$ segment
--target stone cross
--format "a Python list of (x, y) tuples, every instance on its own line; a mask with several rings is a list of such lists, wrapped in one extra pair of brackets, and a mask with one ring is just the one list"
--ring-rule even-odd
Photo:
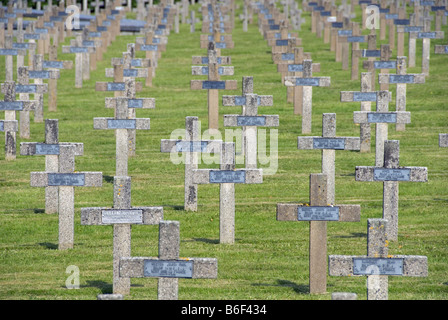
[(275, 127), (279, 126), (279, 115), (258, 115), (258, 106), (273, 106), (273, 96), (261, 95), (253, 94), (253, 77), (243, 77), (242, 81), (243, 85), (242, 92), (242, 96), (233, 96), (223, 95), (222, 100), (223, 106), (242, 106), (242, 110), (241, 115), (224, 115), (224, 127), (237, 126), (242, 126), (242, 152), (245, 157), (245, 168), (257, 168), (257, 127)]
[(219, 153), (220, 151), (222, 141), (218, 140), (204, 140), (200, 139), (201, 132), (200, 123), (197, 117), (186, 117), (185, 124), (185, 138), (181, 140), (177, 139), (161, 139), (161, 152), (177, 153), (180, 152), (184, 154), (185, 171), (184, 194), (184, 210), (189, 211), (197, 211), (197, 184), (193, 184), (193, 170), (198, 169), (198, 153)]
[[(364, 73), (361, 73), (361, 91), (341, 91), (340, 96), (340, 102), (360, 102), (361, 106), (361, 111), (365, 111), (367, 112), (371, 111), (371, 102), (377, 102), (377, 91), (373, 91), (371, 83), (372, 79), (371, 74), (368, 72)], [(369, 123), (360, 123), (360, 152), (370, 152), (371, 144), (371, 131)]]
[[(129, 108), (155, 108), (155, 100), (150, 98), (144, 99), (137, 99), (126, 96), (124, 97), (118, 97), (106, 101), (110, 106), (115, 109), (115, 118), (94, 118), (94, 129), (105, 130), (116, 130), (116, 176), (127, 176), (128, 160), (128, 156), (131, 148), (129, 138), (129, 130), (150, 130), (150, 118), (129, 118)], [(128, 88), (133, 86), (135, 84), (135, 80), (131, 78), (126, 80), (125, 83), (118, 83)], [(115, 84), (117, 83), (108, 83), (108, 85)], [(126, 89), (128, 92), (133, 90)]]
[(166, 46), (163, 44), (155, 40), (160, 38), (154, 38), (152, 32), (148, 32), (146, 36), (145, 43), (136, 42), (135, 50), (142, 51), (146, 52), (146, 58), (151, 60), (151, 67), (148, 67), (148, 75), (145, 85), (151, 87), (152, 85), (152, 78), (155, 77), (155, 69), (157, 66), (157, 62), (161, 55), (161, 52), (165, 50)]
[(163, 220), (163, 207), (133, 207), (131, 204), (131, 177), (127, 176), (114, 176), (114, 201), (113, 208), (103, 208), (99, 207), (81, 208), (81, 225), (113, 225), (113, 294), (129, 294), (130, 290), (130, 278), (121, 278), (119, 272), (120, 258), (131, 256), (131, 231), (132, 225), (157, 225)]
[(435, 54), (448, 54), (448, 45), (435, 45)]
[[(360, 31), (359, 32), (359, 27), (358, 25), (354, 25), (353, 34), (352, 36), (347, 36), (347, 42), (352, 44), (351, 57), (351, 80), (358, 80), (359, 78), (359, 51), (360, 43), (363, 43), (368, 42), (368, 38), (370, 37), (366, 36), (359, 35)], [(376, 45), (376, 39), (375, 41), (375, 47)]]
[(208, 90), (208, 111), (209, 129), (218, 130), (219, 118), (219, 90), (237, 90), (237, 80), (227, 80), (221, 81), (219, 71), (218, 57), (213, 42), (210, 41), (208, 51), (208, 80), (191, 80), (190, 85), (190, 89), (195, 90)]
[[(5, 137), (6, 137), (6, 141), (8, 142), (12, 139), (8, 138), (8, 135), (15, 135), (15, 134), (18, 130), (18, 121), (16, 120), (0, 120), (0, 132), (5, 132), (5, 134), (8, 133)], [(6, 153), (8, 150), (7, 146), (5, 146)], [(11, 160), (11, 159), (12, 158), (8, 159)]]
[(390, 221), (383, 219), (368, 219), (367, 228), (367, 256), (329, 255), (328, 259), (329, 271), (329, 276), (367, 276), (367, 300), (388, 300), (388, 276), (402, 276), (425, 277), (428, 275), (428, 265), (426, 256), (404, 255), (389, 255), (388, 248), (387, 226)]
[(335, 150), (354, 150), (359, 151), (360, 147), (360, 137), (336, 137), (336, 113), (324, 113), (322, 116), (322, 137), (298, 136), (298, 150), (307, 150), (318, 149), (322, 150), (322, 173), (327, 175), (327, 200), (326, 200), (329, 205), (333, 205), (335, 202)]
[(303, 66), (302, 77), (285, 77), (285, 86), (303, 86), (303, 92), (302, 115), (302, 133), (311, 133), (312, 115), (312, 89), (314, 86), (321, 87), (330, 87), (330, 77), (312, 77), (312, 60), (305, 59), (302, 64)]
[(87, 58), (89, 53), (95, 52), (95, 48), (93, 47), (82, 46), (82, 35), (79, 33), (76, 37), (76, 46), (62, 46), (62, 53), (75, 53), (75, 88), (82, 88), (83, 82), (83, 76), (84, 70), (83, 65)]
[[(69, 60), (63, 61), (57, 59), (57, 49), (58, 49), (56, 45), (51, 45), (49, 48), (49, 60), (44, 60), (42, 66), (43, 69), (47, 69), (51, 71), (58, 70), (65, 70), (73, 68), (73, 61)], [(57, 78), (50, 78), (48, 81), (49, 93), (48, 110), (52, 112), (57, 112)]]
[[(210, 42), (213, 42), (216, 50), (221, 49), (230, 49), (234, 48), (234, 43), (232, 40), (232, 35), (230, 34), (226, 34), (222, 35), (218, 30), (216, 30), (211, 34), (201, 34), (200, 39), (200, 48), (203, 49), (207, 49), (209, 45)], [(219, 50), (218, 53), (219, 55)]]
[(75, 187), (102, 187), (102, 172), (75, 172), (75, 158), (77, 146), (72, 145), (59, 145), (59, 155), (58, 172), (31, 172), (31, 187), (42, 187), (53, 186), (58, 187), (58, 201), (59, 223), (59, 250), (64, 250), (73, 248), (74, 242), (74, 191)]
[[(32, 156), (45, 155), (45, 172), (51, 172), (58, 173), (59, 165), (60, 145), (70, 145), (74, 147), (75, 156), (79, 156), (83, 155), (83, 143), (69, 143), (59, 142), (59, 134), (58, 119), (45, 119), (45, 140), (43, 143), (37, 142), (33, 142), (27, 143), (23, 141), (20, 145), (20, 155), (27, 156)], [(59, 208), (58, 195), (58, 186), (47, 186), (45, 189), (45, 213), (50, 214), (57, 213)]]
[[(10, 121), (16, 121), (16, 111), (27, 111), (34, 110), (36, 106), (36, 101), (24, 101), (16, 100), (16, 83), (13, 81), (6, 81), (2, 86), (2, 93), (4, 93), (4, 100), (0, 102), (0, 111), (5, 111), (5, 120)], [(4, 128), (5, 136), (5, 159), (9, 161), (16, 159), (16, 132), (15, 128), (9, 125)], [(12, 131), (6, 130), (10, 128), (15, 129)]]
[(5, 48), (0, 48), (0, 54), (1, 56), (5, 56), (5, 81), (13, 81), (14, 75), (14, 66), (13, 57), (16, 56), (25, 56), (26, 54), (26, 50), (22, 49), (13, 49), (12, 47), (13, 43), (12, 39), (13, 41), (12, 35), (6, 35), (5, 38)]
[(309, 285), (311, 294), (326, 293), (327, 289), (327, 222), (360, 222), (360, 205), (330, 205), (327, 200), (327, 174), (311, 174), (309, 187), (310, 201), (309, 205), (301, 204), (281, 203), (277, 204), (277, 221), (310, 221), (309, 234)]
[[(389, 60), (392, 53), (389, 45), (380, 45), (380, 61), (376, 61), (372, 60), (363, 61), (363, 68), (367, 69), (369, 73), (370, 73), (372, 77), (372, 81), (376, 80), (376, 70), (380, 68), (380, 73), (384, 74), (388, 73), (388, 69), (396, 69), (396, 61)], [(380, 86), (380, 90), (388, 90), (389, 88), (387, 84), (381, 83)], [(373, 81), (372, 84), (372, 90), (375, 90), (375, 85)]]
[(427, 31), (423, 32), (412, 32), (410, 33), (410, 37), (418, 39), (423, 39), (422, 56), (422, 73), (426, 75), (427, 76), (429, 75), (430, 53), (430, 43), (431, 39), (443, 39), (444, 37), (444, 33), (443, 31), (425, 32)]
[(213, 279), (217, 278), (218, 268), (217, 259), (209, 258), (179, 258), (180, 246), (180, 225), (178, 221), (161, 221), (159, 225), (159, 253), (158, 257), (125, 257), (120, 259), (120, 277), (127, 278), (133, 278), (152, 277), (158, 278), (158, 300), (178, 300), (178, 278), (203, 279)]
[(427, 167), (405, 167), (399, 166), (399, 140), (388, 140), (384, 142), (384, 164), (381, 166), (370, 167), (364, 166), (357, 166), (355, 174), (356, 176), (356, 181), (376, 181), (383, 182), (383, 219), (388, 220), (387, 233), (388, 240), (398, 240), (398, 182), (427, 182)]
[(376, 112), (366, 111), (354, 111), (354, 123), (361, 124), (376, 124), (375, 143), (375, 166), (379, 167), (383, 166), (384, 154), (384, 141), (388, 139), (388, 125), (392, 123), (410, 123), (410, 112), (399, 111), (389, 112), (390, 91), (378, 91), (376, 97)]
[[(401, 56), (403, 57), (398, 56), (397, 59), (396, 70), (396, 74), (386, 74), (380, 73), (378, 78), (379, 84), (396, 84), (396, 111), (406, 111), (406, 84), (418, 84), (425, 83), (425, 74), (406, 74), (406, 56)], [(405, 123), (396, 123), (396, 131), (405, 131)]]
[[(373, 62), (376, 58), (381, 58), (381, 54), (382, 50), (377, 50), (376, 47), (377, 45), (376, 34), (372, 33), (367, 36), (368, 49), (364, 49), (354, 50), (352, 53), (352, 58), (355, 57), (358, 59), (361, 58), (368, 58), (368, 60)], [(375, 69), (373, 68), (373, 64), (368, 66), (372, 67), (368, 70), (371, 74), (372, 78), (372, 89), (375, 89)], [(383, 56), (389, 57), (389, 50), (383, 50)], [(390, 49), (386, 47), (382, 48)]]
[(198, 184), (220, 184), (220, 243), (233, 244), (235, 240), (235, 183), (249, 184), (262, 183), (263, 181), (262, 169), (235, 169), (235, 144), (232, 142), (225, 142), (221, 144), (220, 165), (220, 169), (203, 169), (193, 170), (193, 183)]
[(444, 133), (440, 133), (442, 134), (439, 134), (439, 147), (448, 147), (448, 134)]

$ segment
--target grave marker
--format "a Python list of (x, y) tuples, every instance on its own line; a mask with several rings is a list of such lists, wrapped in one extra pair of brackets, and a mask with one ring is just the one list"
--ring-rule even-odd
[(311, 294), (326, 293), (327, 287), (327, 282), (326, 278), (327, 272), (327, 221), (332, 222), (360, 222), (360, 205), (330, 205), (327, 200), (328, 175), (323, 174), (310, 174), (310, 201), (309, 206), (302, 204), (281, 203), (277, 204), (277, 221), (310, 221), (309, 234), (309, 285)]
[(256, 183), (262, 183), (263, 177), (261, 169), (235, 169), (235, 146), (233, 142), (231, 143), (224, 142), (221, 146), (220, 163), (220, 169), (203, 169), (193, 170), (193, 183), (198, 184), (220, 184), (220, 243), (233, 244), (235, 240), (235, 183), (251, 184)]
[(435, 31), (433, 32), (429, 31), (426, 31), (422, 32), (412, 32), (410, 33), (410, 37), (417, 39), (423, 39), (422, 54), (422, 73), (427, 76), (429, 75), (430, 53), (430, 43), (431, 39), (443, 39), (444, 37), (444, 32), (442, 31)]
[(85, 61), (87, 58), (89, 53), (95, 52), (95, 48), (93, 47), (82, 46), (82, 35), (77, 33), (76, 38), (76, 45), (72, 46), (62, 46), (62, 53), (68, 53), (75, 54), (75, 88), (82, 88), (84, 76), (83, 75), (84, 71), (83, 64), (86, 63), (87, 65), (87, 61)]
[(448, 147), (448, 134), (441, 133), (440, 135), (439, 133), (439, 147)]
[(388, 240), (397, 240), (398, 236), (398, 182), (427, 182), (427, 167), (405, 167), (399, 166), (399, 140), (388, 140), (384, 142), (384, 165), (372, 167), (360, 166), (356, 166), (356, 181), (376, 181), (383, 182), (383, 219), (388, 220), (387, 233)]
[(75, 172), (74, 167), (75, 162), (76, 148), (71, 145), (59, 145), (59, 155), (58, 172), (31, 172), (31, 187), (44, 187), (53, 186), (58, 187), (58, 202), (59, 224), (59, 237), (58, 250), (64, 250), (73, 248), (74, 242), (74, 191), (75, 187), (102, 187), (102, 172)]
[(368, 236), (367, 243), (367, 256), (361, 256), (330, 255), (328, 258), (329, 272), (329, 276), (367, 276), (367, 300), (388, 300), (388, 277), (392, 275), (399, 276), (427, 277), (428, 273), (427, 256), (412, 256), (396, 255), (392, 256), (388, 254), (387, 237), (386, 231), (389, 221), (382, 219), (368, 219), (367, 232)]
[(302, 77), (285, 77), (285, 86), (303, 86), (303, 92), (302, 115), (302, 133), (311, 133), (312, 109), (312, 89), (314, 86), (321, 87), (330, 87), (330, 77), (312, 77), (312, 60), (306, 58), (303, 62), (303, 68)]
[(0, 48), (0, 55), (5, 56), (5, 81), (13, 81), (14, 67), (13, 56), (25, 56), (26, 54), (26, 50), (22, 49), (12, 49), (13, 41), (12, 35), (6, 35), (5, 38), (5, 48)]
[(326, 183), (327, 187), (327, 204), (333, 205), (335, 202), (335, 150), (354, 150), (359, 151), (360, 147), (360, 137), (336, 137), (336, 113), (324, 113), (322, 116), (322, 136), (320, 137), (298, 136), (298, 150), (305, 150), (318, 149), (322, 150), (322, 173), (327, 175), (328, 182)]
[(161, 221), (159, 227), (159, 257), (126, 257), (120, 259), (120, 277), (125, 278), (158, 277), (158, 300), (178, 300), (178, 278), (205, 279), (212, 279), (217, 278), (218, 267), (217, 264), (217, 259), (207, 258), (179, 258), (180, 244), (180, 225), (178, 221)]

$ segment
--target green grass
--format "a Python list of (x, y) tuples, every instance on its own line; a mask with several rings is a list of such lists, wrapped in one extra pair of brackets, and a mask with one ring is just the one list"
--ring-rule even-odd
[[(145, 87), (137, 96), (156, 98), (156, 110), (138, 110), (137, 117), (151, 117), (151, 130), (137, 132), (137, 155), (129, 159), (129, 174), (132, 178), (132, 205), (137, 206), (164, 206), (164, 219), (180, 221), (181, 233), (180, 255), (186, 257), (209, 257), (218, 259), (218, 278), (207, 280), (179, 280), (179, 299), (257, 299), (280, 300), (330, 299), (332, 292), (345, 291), (357, 293), (360, 300), (366, 298), (365, 277), (328, 277), (328, 294), (310, 295), (308, 285), (308, 223), (276, 221), (276, 203), (309, 200), (309, 174), (322, 172), (320, 151), (297, 150), (297, 136), (301, 135), (301, 118), (293, 113), (293, 105), (286, 102), (286, 91), (271, 59), (270, 49), (258, 30), (256, 20), (244, 34), (241, 22), (236, 19), (233, 37), (236, 48), (222, 51), (222, 55), (231, 55), (236, 75), (221, 78), (238, 80), (238, 90), (219, 93), (240, 95), (242, 76), (254, 76), (254, 93), (274, 96), (273, 107), (262, 107), (260, 113), (280, 115), (278, 162), (278, 171), (273, 175), (264, 176), (263, 185), (236, 185), (236, 242), (232, 245), (219, 245), (219, 187), (214, 185), (199, 185), (199, 207), (196, 213), (183, 211), (183, 166), (171, 163), (169, 154), (160, 152), (160, 140), (169, 138), (172, 130), (184, 128), (185, 116), (198, 116), (202, 123), (202, 131), (208, 127), (206, 91), (193, 91), (189, 89), (190, 79), (201, 79), (191, 75), (191, 56), (206, 54), (206, 50), (199, 48), (199, 31), (190, 35), (189, 25), (181, 25), (180, 34), (170, 33), (167, 49), (159, 62), (152, 88)], [(31, 171), (45, 171), (45, 157), (26, 157), (18, 155), (15, 161), (3, 161), (4, 142), (1, 138), (0, 148), (0, 299), (95, 299), (98, 294), (112, 292), (112, 226), (80, 226), (80, 211), (82, 207), (113, 206), (112, 182), (105, 179), (101, 188), (77, 188), (75, 194), (75, 248), (67, 251), (57, 251), (58, 217), (42, 213), (45, 205), (44, 188), (30, 188), (29, 181)], [(389, 277), (389, 299), (447, 299), (448, 238), (446, 232), (448, 225), (448, 150), (438, 147), (438, 133), (448, 132), (447, 100), (448, 78), (447, 56), (433, 54), (435, 44), (446, 44), (446, 38), (431, 42), (430, 75), (424, 84), (407, 86), (407, 110), (411, 112), (412, 120), (404, 132), (396, 132), (393, 126), (389, 126), (389, 138), (400, 140), (400, 163), (404, 166), (428, 166), (428, 183), (400, 183), (399, 240), (390, 244), (390, 254), (423, 255), (428, 256), (429, 274), (426, 278)], [(81, 89), (74, 89), (74, 70), (63, 70), (58, 85), (58, 111), (50, 114), (45, 105), (45, 117), (59, 119), (60, 141), (84, 142), (84, 155), (76, 158), (76, 171), (102, 171), (104, 176), (113, 176), (115, 171), (115, 139), (112, 131), (93, 131), (93, 117), (113, 116), (113, 111), (104, 108), (104, 98), (112, 94), (95, 91), (95, 81), (106, 81), (104, 69), (110, 66), (110, 58), (120, 56), (135, 36), (118, 36)], [(356, 182), (354, 178), (355, 165), (374, 165), (374, 153), (336, 151), (336, 204), (361, 204), (361, 223), (328, 223), (328, 254), (366, 255), (366, 227), (368, 218), (379, 218), (382, 214), (382, 184)], [(331, 87), (313, 89), (313, 120), (312, 135), (321, 136), (322, 113), (337, 112), (337, 136), (357, 136), (360, 128), (353, 123), (353, 112), (360, 108), (358, 103), (339, 103), (340, 90), (360, 90), (360, 82), (350, 80), (350, 71), (343, 71), (327, 44), (310, 32), (309, 13), (304, 13), (307, 22), (299, 33), (306, 52), (311, 52), (313, 60), (321, 64), (321, 71), (318, 75), (331, 77)], [(132, 226), (132, 256), (157, 256), (158, 226)], [(131, 294), (125, 299), (157, 299), (157, 279), (132, 279)], [(80, 290), (69, 290), (65, 287), (66, 267), (76, 265), (80, 271)], [(44, 125), (31, 120), (31, 141), (44, 141)], [(421, 41), (417, 41), (417, 67), (408, 69), (408, 73), (420, 73)], [(220, 128), (224, 114), (240, 113), (240, 108), (220, 107)], [(4, 58), (0, 57), (0, 79), (4, 79)], [(59, 52), (59, 59), (74, 59), (74, 55), (63, 55)], [(390, 89), (395, 99), (395, 88), (391, 84)], [(394, 98), (389, 109), (395, 109)], [(373, 129), (372, 152), (374, 148), (374, 133)]]

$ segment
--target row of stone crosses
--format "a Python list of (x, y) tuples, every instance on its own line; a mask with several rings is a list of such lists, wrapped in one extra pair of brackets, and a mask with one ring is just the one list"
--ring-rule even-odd
[[(427, 276), (427, 258), (422, 256), (392, 256), (388, 254), (387, 241), (396, 240), (398, 231), (398, 181), (427, 182), (427, 168), (399, 166), (399, 142), (387, 139), (388, 124), (396, 123), (396, 130), (405, 130), (405, 124), (410, 123), (410, 113), (405, 111), (406, 84), (422, 83), (429, 74), (429, 39), (444, 37), (439, 28), (448, 12), (423, 2), (413, 1), (414, 14), (406, 20), (406, 4), (380, 2), (381, 26), (389, 26), (389, 44), (377, 49), (375, 32), (362, 37), (360, 26), (352, 22), (354, 6), (361, 5), (363, 15), (369, 2), (361, 1), (338, 7), (331, 2), (302, 2), (303, 10), (311, 12), (311, 31), (328, 43), (343, 69), (348, 69), (348, 57), (351, 51), (352, 63), (351, 79), (357, 81), (359, 58), (369, 58), (362, 65), (369, 71), (361, 74), (361, 92), (341, 91), (341, 102), (361, 102), (361, 111), (354, 112), (354, 122), (360, 124), (360, 137), (336, 137), (336, 117), (334, 113), (323, 114), (323, 133), (321, 137), (298, 137), (298, 149), (322, 149), (322, 173), (310, 175), (310, 205), (277, 204), (277, 221), (310, 221), (310, 293), (326, 293), (327, 257), (329, 274), (334, 276), (355, 275), (368, 275), (368, 299), (387, 299), (387, 275)], [(165, 50), (169, 33), (174, 24), (177, 32), (179, 8), (166, 2), (145, 9), (147, 26), (143, 31), (145, 36), (128, 45), (122, 57), (111, 59), (112, 68), (105, 70), (107, 76), (113, 78), (113, 82), (96, 82), (96, 91), (114, 91), (114, 98), (106, 98), (105, 107), (116, 109), (114, 118), (95, 118), (93, 128), (99, 130), (116, 130), (116, 173), (114, 177), (114, 202), (112, 208), (81, 208), (81, 225), (114, 225), (113, 261), (113, 295), (99, 295), (98, 299), (119, 299), (130, 292), (130, 277), (159, 277), (158, 299), (177, 299), (177, 278), (217, 278), (217, 260), (205, 258), (179, 259), (179, 222), (163, 220), (163, 207), (132, 207), (131, 202), (131, 179), (128, 175), (128, 157), (135, 154), (136, 130), (149, 130), (150, 119), (136, 118), (136, 108), (155, 108), (155, 98), (136, 98), (143, 85), (134, 78), (145, 78), (145, 85), (150, 87), (161, 53)], [(5, 111), (5, 120), (0, 122), (0, 129), (5, 132), (5, 159), (15, 160), (15, 133), (19, 130), (21, 138), (29, 139), (29, 112), (34, 111), (34, 122), (43, 122), (43, 95), (49, 92), (49, 111), (56, 110), (56, 87), (59, 69), (73, 68), (73, 61), (59, 61), (55, 55), (58, 44), (67, 36), (76, 36), (70, 46), (63, 47), (63, 53), (75, 53), (76, 87), (82, 89), (82, 83), (96, 67), (96, 62), (119, 33), (119, 21), (125, 11), (115, 9), (121, 1), (109, 1), (103, 10), (98, 9), (95, 20), (83, 28), (81, 33), (64, 30), (63, 19), (57, 19), (65, 9), (62, 1), (59, 6), (47, 6), (46, 12), (24, 30), (20, 11), (10, 4), (6, 12), (0, 12), (8, 21), (0, 27), (1, 54), (6, 56), (6, 80), (2, 87), (5, 98), (0, 104), (0, 110)], [(235, 226), (235, 183), (263, 183), (262, 170), (257, 168), (257, 127), (279, 127), (278, 115), (259, 115), (257, 106), (273, 106), (273, 96), (253, 94), (253, 78), (245, 75), (242, 82), (242, 96), (222, 96), (222, 106), (242, 106), (242, 115), (224, 115), (224, 127), (242, 127), (245, 169), (235, 169), (235, 144), (214, 140), (200, 140), (199, 117), (187, 117), (184, 140), (161, 140), (161, 152), (180, 152), (185, 154), (185, 210), (197, 210), (198, 184), (220, 183), (220, 243), (233, 243)], [(297, 33), (303, 20), (297, 3), (284, 1), (282, 13), (272, 1), (256, 2), (244, 1), (243, 31), (247, 31), (253, 15), (257, 14), (260, 32), (272, 48), (272, 58), (282, 76), (282, 83), (287, 86), (288, 101), (294, 104), (294, 113), (302, 117), (302, 133), (311, 133), (312, 86), (330, 86), (330, 77), (313, 77), (313, 72), (320, 72), (320, 65), (311, 61), (311, 54), (305, 52)], [(376, 124), (375, 167), (356, 167), (356, 181), (380, 181), (384, 184), (383, 219), (368, 219), (368, 256), (326, 256), (326, 221), (360, 221), (360, 205), (335, 205), (335, 150), (357, 150), (370, 153), (370, 124)], [(20, 155), (46, 155), (45, 172), (31, 172), (31, 186), (45, 187), (46, 213), (59, 213), (59, 249), (64, 250), (74, 247), (74, 186), (102, 186), (102, 172), (74, 172), (74, 158), (83, 154), (83, 143), (60, 143), (58, 137), (58, 120), (45, 119), (45, 143), (20, 143)], [(191, 80), (191, 90), (208, 90), (208, 111), (209, 129), (218, 129), (219, 90), (237, 90), (237, 80), (220, 80), (220, 75), (234, 75), (230, 56), (221, 56), (220, 49), (233, 47), (232, 34), (235, 5), (232, 1), (222, 2), (202, 2), (202, 31), (200, 47), (207, 50), (207, 56), (193, 56), (192, 75), (207, 75), (208, 80)], [(159, 225), (159, 258), (131, 257), (131, 224)], [(415, 65), (415, 39), (423, 39), (422, 74), (406, 74), (406, 58), (403, 54), (403, 34), (409, 31), (409, 62), (412, 46)], [(198, 169), (198, 155), (201, 151), (220, 153), (220, 170)], [(389, 84), (397, 84), (396, 112), (387, 110), (392, 95), (388, 90)], [(430, 32), (431, 10), (436, 12), (436, 31)], [(16, 43), (13, 42), (11, 17), (16, 14)], [(394, 37), (397, 32), (397, 61), (389, 60), (395, 44)], [(17, 84), (13, 80), (13, 56), (17, 56)], [(146, 59), (135, 59), (135, 50), (146, 51)], [(379, 76), (380, 90), (375, 91), (376, 69), (381, 69)], [(352, 294), (334, 294), (334, 299), (353, 298)], [(440, 146), (448, 146), (445, 135), (440, 135)], [(31, 67), (25, 67), (23, 61), (27, 52)], [(436, 47), (436, 53), (448, 53), (447, 49)], [(366, 42), (369, 48), (360, 50), (360, 43)], [(371, 111), (371, 102), (376, 102), (376, 112)], [(385, 36), (385, 27), (380, 29), (380, 37)], [(47, 61), (42, 58), (47, 52), (51, 58)], [(20, 112), (20, 121), (16, 121), (16, 111)], [(396, 74), (389, 74), (388, 69), (396, 69)], [(196, 21), (192, 13), (190, 23)]]

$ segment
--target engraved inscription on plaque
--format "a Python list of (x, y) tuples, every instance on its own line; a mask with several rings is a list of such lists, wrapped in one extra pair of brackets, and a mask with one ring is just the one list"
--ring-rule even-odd
[(290, 60), (294, 60), (294, 58), (295, 58), (293, 53), (282, 53), (281, 58), (283, 61)]
[(418, 34), (418, 38), (424, 38), (435, 39), (437, 38), (437, 34), (434, 32), (419, 32)]
[(353, 258), (353, 274), (356, 275), (403, 275), (403, 259), (399, 258)]
[(140, 59), (132, 59), (131, 62), (131, 66), (134, 67), (141, 67), (142, 63)]
[(286, 46), (288, 45), (288, 41), (287, 39), (285, 40), (276, 40), (276, 46)]
[(23, 102), (21, 101), (0, 101), (0, 110), (6, 110), (10, 111), (11, 110), (18, 111), (22, 111), (23, 109)]
[(139, 99), (129, 99), (128, 102), (128, 108), (143, 108), (143, 100)]
[(88, 47), (95, 47), (95, 42), (91, 40), (84, 40), (82, 43), (83, 46)]
[(43, 79), (47, 79), (51, 76), (50, 75), (49, 71), (29, 71), (29, 78), (32, 79), (37, 79), (35, 78)]
[(394, 24), (397, 25), (408, 25), (410, 24), (410, 20), (408, 19), (394, 19)]
[(312, 207), (298, 207), (298, 220), (301, 221), (339, 221), (339, 207), (328, 207), (314, 206)]
[(39, 40), (40, 38), (40, 34), (35, 34), (25, 33), (24, 36), (24, 40)]
[(226, 43), (224, 42), (216, 42), (215, 44), (215, 48), (218, 49), (225, 49), (226, 47)]
[(86, 47), (70, 47), (70, 53), (88, 53), (88, 48)]
[(326, 149), (343, 150), (345, 147), (345, 139), (343, 138), (313, 138), (313, 148), (316, 149)]
[(143, 211), (136, 209), (132, 210), (126, 209), (121, 210), (113, 209), (111, 210), (102, 210), (102, 223), (105, 224), (143, 224)]
[(348, 36), (347, 38), (347, 42), (365, 42), (365, 37), (363, 36)]
[(225, 82), (223, 81), (203, 81), (202, 84), (202, 89), (225, 89)]
[(391, 74), (393, 75), (389, 75), (389, 83), (414, 83), (414, 76), (412, 75), (395, 75)]
[(379, 50), (363, 50), (362, 52), (362, 56), (365, 57), (380, 57), (381, 55), (381, 51)]
[(405, 32), (419, 32), (421, 31), (423, 27), (417, 26), (406, 26), (404, 29)]
[(60, 149), (58, 144), (42, 144), (38, 143), (37, 145), (36, 143), (36, 155), (59, 155), (60, 153)]
[(385, 18), (389, 20), (394, 20), (399, 18), (398, 14), (385, 14)]
[(156, 260), (144, 260), (144, 277), (156, 277), (179, 278), (193, 278), (193, 261), (187, 261)]
[(303, 65), (301, 64), (291, 64), (289, 65), (288, 66), (288, 72), (302, 72), (303, 70)]
[(90, 32), (89, 35), (89, 37), (94, 37), (92, 38), (98, 37), (96, 38), (101, 37), (101, 32)]
[(30, 43), (13, 43), (12, 45), (12, 49), (29, 49)]
[(376, 101), (377, 95), (377, 93), (375, 92), (354, 92), (353, 95), (353, 101)]
[(319, 78), (296, 78), (296, 86), (319, 86)]
[(141, 45), (141, 50), (144, 51), (157, 51), (157, 45)]
[(110, 129), (136, 129), (136, 120), (132, 119), (108, 119), (107, 121), (109, 130)]
[(369, 123), (396, 123), (397, 119), (397, 117), (396, 113), (384, 113), (372, 112), (367, 114), (367, 119)]
[(264, 126), (266, 123), (266, 117), (262, 116), (238, 116), (237, 119), (237, 126)]
[(383, 168), (374, 168), (374, 180), (377, 181), (410, 181), (410, 169), (404, 169), (406, 168), (401, 169)]
[(16, 93), (36, 93), (37, 87), (36, 85), (16, 85), (15, 89), (16, 91)]
[(48, 173), (48, 185), (51, 186), (84, 186), (85, 182), (85, 175), (82, 173)]
[(123, 77), (137, 77), (138, 73), (138, 70), (136, 69), (124, 69), (123, 72)]
[(113, 83), (115, 82), (110, 82), (108, 83), (107, 84), (107, 91), (124, 91), (125, 89), (125, 83), (121, 82)]
[(343, 23), (341, 22), (332, 22), (332, 27), (335, 28), (341, 28), (343, 27)]
[(63, 67), (63, 61), (43, 61), (43, 68), (53, 68), (62, 69)]
[(374, 61), (374, 68), (377, 69), (395, 69), (396, 67), (396, 61)]
[(212, 170), (210, 171), (209, 182), (212, 183), (245, 183), (245, 176), (246, 172), (244, 171), (222, 170)]
[(338, 35), (341, 36), (351, 36), (352, 34), (352, 30), (338, 30)]
[(176, 151), (179, 152), (205, 152), (207, 147), (208, 143), (207, 141), (177, 141), (176, 144)]

